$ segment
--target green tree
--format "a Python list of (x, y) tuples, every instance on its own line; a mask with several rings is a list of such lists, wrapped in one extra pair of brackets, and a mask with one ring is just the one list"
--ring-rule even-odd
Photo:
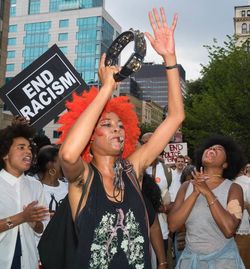
[(185, 101), (186, 119), (183, 125), (183, 132), (185, 141), (187, 141), (192, 152), (202, 139), (214, 133), (229, 135), (238, 141), (245, 149), (249, 161), (250, 159), (250, 69), (250, 53), (246, 51), (246, 46), (240, 47), (236, 46), (236, 39), (228, 36), (228, 42), (224, 42), (224, 47), (218, 46), (215, 40), (214, 46), (206, 46), (208, 52), (209, 62), (207, 66), (203, 66), (200, 79), (196, 81), (188, 83), (188, 89)]
[(151, 124), (147, 123), (143, 123), (140, 125), (141, 135), (141, 136), (146, 133), (149, 132), (154, 132), (155, 130), (158, 126), (156, 125)]

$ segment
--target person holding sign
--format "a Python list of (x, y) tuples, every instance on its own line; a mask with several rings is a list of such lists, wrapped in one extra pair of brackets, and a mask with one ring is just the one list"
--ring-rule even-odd
[[(147, 215), (140, 189), (143, 182), (138, 181), (147, 167), (152, 163), (163, 150), (181, 123), (184, 119), (184, 110), (180, 85), (178, 67), (176, 60), (174, 37), (174, 32), (177, 21), (177, 15), (175, 15), (171, 26), (167, 25), (164, 9), (160, 8), (160, 15), (155, 7), (149, 14), (149, 19), (155, 36), (148, 33), (146, 35), (155, 51), (162, 57), (166, 67), (166, 76), (168, 80), (168, 116), (155, 131), (147, 143), (135, 150), (139, 135), (138, 120), (132, 106), (126, 97), (119, 97), (110, 99), (113, 92), (117, 86), (113, 76), (119, 69), (114, 66), (104, 66), (105, 54), (101, 57), (99, 72), (102, 86), (98, 93), (94, 88), (88, 93), (84, 93), (82, 97), (74, 96), (73, 102), (67, 104), (68, 112), (62, 116), (59, 122), (64, 125), (60, 128), (63, 143), (60, 148), (59, 155), (64, 174), (69, 181), (69, 200), (73, 217), (78, 233), (78, 242), (75, 263), (71, 268), (151, 268), (150, 260)], [(83, 200), (79, 203), (83, 184), (87, 190)], [(166, 260), (159, 260), (158, 269), (166, 268)]]

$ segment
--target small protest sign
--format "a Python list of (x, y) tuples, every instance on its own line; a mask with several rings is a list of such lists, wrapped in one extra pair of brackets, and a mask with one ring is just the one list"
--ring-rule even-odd
[(187, 155), (188, 152), (187, 147), (187, 143), (169, 143), (164, 150), (162, 154), (162, 158), (163, 157), (166, 164), (173, 164), (175, 163), (175, 159), (180, 155), (184, 155), (183, 156)]
[(30, 125), (38, 129), (42, 128), (53, 119), (57, 117), (65, 108), (65, 101), (70, 98), (73, 91), (80, 93), (84, 90), (88, 89), (87, 85), (66, 57), (56, 45), (53, 45), (52, 47), (16, 76), (0, 90), (0, 96), (14, 115), (20, 115), (30, 120)]

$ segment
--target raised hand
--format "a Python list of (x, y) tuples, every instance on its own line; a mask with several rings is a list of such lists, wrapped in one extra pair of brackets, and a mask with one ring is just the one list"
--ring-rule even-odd
[(154, 33), (154, 38), (150, 33), (146, 32), (145, 34), (152, 46), (158, 54), (164, 57), (170, 55), (175, 55), (174, 31), (177, 23), (177, 14), (174, 15), (174, 18), (171, 27), (168, 27), (166, 20), (166, 18), (164, 8), (160, 7), (160, 17), (156, 8), (154, 8), (152, 12), (149, 12), (149, 17), (150, 23)]
[(119, 68), (115, 66), (105, 66), (105, 62), (106, 54), (103, 54), (100, 60), (99, 69), (99, 77), (102, 84), (102, 86), (107, 85), (113, 89), (114, 91), (117, 87), (117, 84), (114, 79), (114, 74), (118, 72), (119, 72)]

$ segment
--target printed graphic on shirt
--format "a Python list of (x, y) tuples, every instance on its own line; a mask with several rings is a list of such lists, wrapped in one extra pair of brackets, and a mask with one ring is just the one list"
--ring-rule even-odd
[(49, 212), (55, 212), (58, 208), (58, 207), (62, 202), (63, 199), (62, 199), (58, 201), (56, 199), (54, 193), (50, 193), (50, 197), (51, 197), (49, 204)]
[(94, 240), (91, 246), (90, 269), (108, 269), (110, 263), (117, 252), (118, 246), (118, 241), (117, 232), (120, 228), (123, 233), (122, 241), (120, 246), (126, 255), (129, 265), (133, 266), (133, 268), (140, 269), (144, 269), (144, 260), (143, 249), (144, 239), (139, 230), (139, 223), (135, 221), (134, 213), (130, 210), (124, 215), (123, 209), (117, 209), (117, 214), (113, 214), (107, 213), (103, 216), (101, 221), (99, 225), (95, 230)]

